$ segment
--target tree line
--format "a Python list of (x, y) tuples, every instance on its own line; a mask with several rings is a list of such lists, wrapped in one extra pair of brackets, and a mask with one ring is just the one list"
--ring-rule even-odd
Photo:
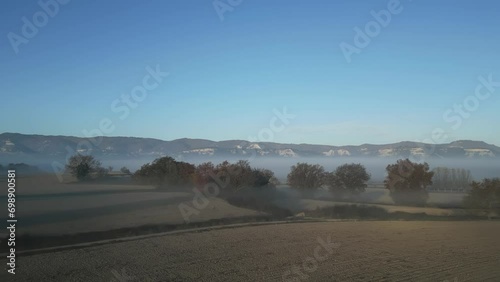
[[(363, 165), (354, 163), (341, 165), (331, 172), (325, 172), (324, 168), (317, 164), (313, 165), (305, 163), (299, 163), (291, 167), (291, 170), (287, 177), (288, 183), (292, 188), (298, 189), (304, 191), (309, 191), (327, 188), (336, 198), (341, 200), (357, 196), (364, 192), (371, 177)], [(431, 185), (434, 172), (430, 171), (428, 163), (421, 164), (412, 162), (408, 159), (403, 160), (398, 160), (395, 164), (391, 164), (386, 167), (386, 176), (384, 182), (385, 188), (390, 191), (390, 195), (396, 204), (409, 205), (424, 205), (428, 198), (427, 186)]]
[(331, 172), (326, 172), (322, 166), (317, 164), (314, 165), (306, 163), (298, 163), (290, 168), (291, 170), (287, 177), (287, 181), (291, 188), (294, 188), (303, 191), (313, 191), (326, 186), (333, 194), (336, 198), (348, 198), (352, 196), (356, 196), (365, 191), (367, 185), (366, 183), (371, 177), (363, 165), (354, 163), (341, 165)]
[(432, 187), (432, 190), (439, 191), (468, 191), (471, 187), (472, 179), (471, 174), (469, 170), (454, 168), (438, 167), (433, 170), (434, 172)]
[(145, 164), (132, 175), (134, 179), (143, 183), (153, 184), (160, 188), (183, 187), (190, 187), (194, 186), (200, 189), (212, 183), (217, 185), (226, 191), (234, 191), (249, 188), (274, 188), (278, 182), (271, 170), (256, 168), (251, 167), (248, 161), (241, 160), (235, 163), (230, 163), (226, 161), (216, 165), (211, 162), (207, 162), (197, 165), (179, 161), (167, 156), (155, 160), (151, 163)]
[[(216, 185), (224, 191), (232, 192), (244, 189), (258, 189), (275, 188), (279, 183), (274, 174), (271, 170), (252, 167), (248, 161), (241, 160), (234, 163), (226, 161), (219, 164), (208, 162), (197, 165), (176, 160), (168, 156), (155, 159), (153, 162), (145, 164), (133, 174), (124, 167), (120, 171), (130, 174), (135, 181), (146, 184), (150, 184), (165, 189), (189, 187), (196, 187), (200, 189), (209, 185)], [(450, 186), (468, 189), (468, 194), (464, 199), (464, 205), (469, 208), (476, 209), (499, 210), (500, 196), (500, 178), (486, 179), (480, 182), (472, 181), (469, 171), (459, 169), (437, 168), (431, 171), (428, 163), (415, 163), (407, 159), (401, 159), (386, 167), (386, 173), (384, 184), (395, 204), (424, 206), (429, 198), (428, 188), (432, 186), (441, 188)], [(364, 166), (358, 163), (344, 164), (329, 172), (321, 165), (304, 163), (299, 162), (291, 167), (287, 179), (287, 184), (293, 189), (300, 191), (305, 194), (321, 189), (328, 189), (335, 198), (342, 200), (349, 199), (358, 196), (366, 190), (367, 184), (371, 177)], [(91, 178), (96, 175), (101, 175), (105, 170), (94, 157), (79, 154), (70, 158), (66, 167), (70, 172), (80, 180)]]

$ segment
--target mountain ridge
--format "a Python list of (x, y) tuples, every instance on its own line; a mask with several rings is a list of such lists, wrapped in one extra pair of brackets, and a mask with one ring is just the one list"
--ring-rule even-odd
[(90, 153), (101, 156), (119, 156), (128, 157), (151, 156), (162, 156), (166, 155), (175, 156), (180, 158), (197, 156), (214, 157), (233, 157), (254, 155), (258, 157), (407, 157), (413, 156), (479, 158), (500, 158), (500, 147), (483, 141), (471, 140), (457, 140), (449, 143), (435, 144), (407, 141), (385, 144), (337, 145), (308, 144), (304, 143), (298, 144), (270, 142), (252, 142), (245, 140), (225, 140), (217, 141), (195, 138), (182, 138), (168, 141), (159, 139), (151, 138), (119, 136), (110, 137), (106, 136), (99, 136), (88, 138), (60, 135), (48, 135), (13, 133), (6, 132), (0, 134), (0, 155), (9, 155), (64, 156), (71, 152)]

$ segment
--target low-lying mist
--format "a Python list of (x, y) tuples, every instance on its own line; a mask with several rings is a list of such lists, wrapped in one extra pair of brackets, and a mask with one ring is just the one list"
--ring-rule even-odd
[[(287, 174), (290, 172), (290, 167), (298, 162), (306, 162), (312, 164), (319, 164), (323, 166), (326, 171), (332, 171), (337, 167), (346, 163), (359, 163), (365, 166), (367, 170), (371, 175), (371, 182), (382, 182), (386, 175), (385, 169), (387, 165), (395, 163), (399, 158), (358, 158), (354, 157), (332, 158), (272, 158), (262, 157), (260, 158), (248, 159), (253, 167), (263, 168), (272, 170), (277, 178), (282, 182), (286, 181)], [(470, 170), (474, 180), (480, 180), (487, 177), (500, 177), (500, 160), (480, 159), (452, 159), (432, 158), (425, 161), (429, 164), (431, 169), (437, 167), (460, 168)], [(207, 161), (221, 162), (225, 159), (215, 160), (199, 158), (188, 161), (197, 164)], [(227, 161), (236, 161), (237, 159)]]
[[(359, 163), (365, 166), (367, 170), (371, 175), (371, 182), (382, 182), (386, 174), (385, 167), (390, 164), (395, 163), (398, 158), (381, 158), (371, 157), (367, 158), (349, 157), (326, 158), (328, 157), (314, 158), (290, 157), (283, 157), (229, 158), (215, 158), (207, 156), (203, 157), (192, 157), (188, 159), (176, 158), (176, 160), (189, 162), (197, 165), (204, 162), (212, 162), (215, 164), (225, 161), (234, 162), (241, 159), (248, 160), (253, 167), (269, 169), (273, 171), (275, 175), (281, 182), (285, 182), (291, 166), (299, 162), (306, 162), (312, 164), (319, 164), (323, 166), (326, 171), (332, 171), (338, 166), (347, 163)], [(424, 160), (429, 164), (431, 169), (438, 167), (459, 168), (470, 170), (473, 180), (479, 180), (489, 177), (500, 177), (500, 159), (481, 159), (437, 158), (429, 158)], [(133, 172), (145, 164), (153, 161), (156, 157), (143, 158), (139, 159), (107, 158), (102, 159), (97, 156), (96, 158), (101, 161), (104, 167), (112, 166), (114, 170), (118, 170), (124, 166), (128, 168)], [(25, 162), (29, 164), (36, 165), (41, 169), (48, 172), (53, 172), (52, 163), (56, 161), (64, 165), (64, 159), (51, 160), (45, 159), (31, 159), (5, 160), (9, 162)]]

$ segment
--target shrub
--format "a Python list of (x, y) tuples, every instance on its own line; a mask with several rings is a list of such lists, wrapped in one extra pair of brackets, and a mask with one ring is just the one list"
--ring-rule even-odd
[(474, 211), (478, 211), (481, 213), (490, 214), (494, 212), (500, 215), (500, 178), (496, 178), (490, 179), (486, 178), (479, 182), (472, 182), (471, 186), (472, 188), (464, 199), (463, 203), (465, 207)]

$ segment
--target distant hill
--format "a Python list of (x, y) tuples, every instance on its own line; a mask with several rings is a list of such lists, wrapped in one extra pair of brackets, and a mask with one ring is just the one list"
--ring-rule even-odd
[(31, 135), (15, 133), (1, 133), (0, 138), (0, 157), (14, 159), (18, 157), (55, 158), (63, 158), (73, 152), (89, 153), (102, 158), (149, 158), (167, 155), (179, 158), (201, 157), (214, 158), (226, 158), (231, 159), (253, 155), (257, 157), (295, 158), (306, 157), (321, 157), (325, 158), (354, 157), (371, 157), (375, 158), (423, 156), (428, 157), (478, 159), (482, 158), (493, 159), (500, 159), (500, 147), (480, 141), (462, 140), (445, 144), (433, 145), (408, 141), (391, 144), (379, 145), (365, 144), (357, 146), (341, 146), (298, 144), (289, 144), (262, 142), (252, 142), (241, 140), (214, 141), (201, 139), (189, 139), (185, 138), (169, 141), (147, 138), (123, 137), (97, 137), (93, 139), (88, 139), (69, 136), (57, 136)]

